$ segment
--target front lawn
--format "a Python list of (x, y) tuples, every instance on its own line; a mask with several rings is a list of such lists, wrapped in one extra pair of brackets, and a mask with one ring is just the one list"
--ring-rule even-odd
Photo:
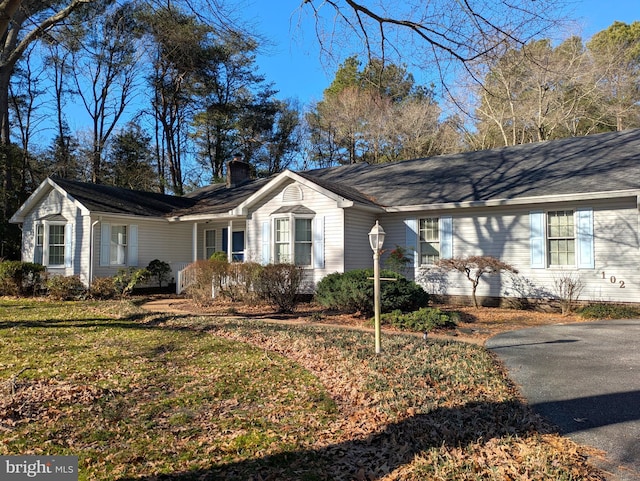
[(0, 454), (63, 454), (80, 456), (80, 479), (103, 480), (152, 479), (276, 479), (280, 480), (421, 479), (473, 480), (478, 479), (604, 479), (586, 463), (585, 452), (572, 442), (558, 436), (525, 406), (490, 354), (484, 348), (456, 342), (430, 341), (403, 335), (383, 336), (383, 355), (375, 357), (370, 333), (325, 327), (276, 325), (246, 320), (226, 321), (218, 317), (167, 316), (143, 313), (129, 303), (52, 303), (44, 301), (0, 299)]

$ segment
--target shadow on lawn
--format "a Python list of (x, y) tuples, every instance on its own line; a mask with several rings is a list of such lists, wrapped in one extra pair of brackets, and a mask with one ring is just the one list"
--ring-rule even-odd
[[(149, 476), (122, 478), (118, 481), (193, 480), (329, 480), (378, 479), (395, 470), (412, 462), (415, 456), (434, 448), (444, 447), (461, 447), (504, 437), (517, 436), (523, 439), (530, 435), (553, 432), (549, 426), (526, 406), (516, 401), (500, 403), (471, 403), (461, 407), (437, 409), (427, 414), (413, 416), (394, 424), (387, 425), (383, 431), (363, 438), (357, 438), (321, 448), (286, 452), (220, 465), (214, 465), (206, 469)], [(512, 462), (516, 467), (518, 463), (515, 455)], [(429, 478), (429, 473), (424, 473), (425, 480)]]
[[(517, 436), (523, 439), (539, 433), (550, 433), (555, 431), (527, 406), (517, 401), (502, 402), (478, 402), (450, 408), (438, 408), (426, 414), (415, 415), (393, 424), (387, 425), (382, 431), (360, 438), (355, 433), (352, 439), (322, 447), (289, 451), (222, 464), (213, 464), (207, 468), (147, 476), (120, 478), (120, 481), (257, 480), (329, 480), (378, 479), (412, 462), (416, 456), (442, 446), (453, 448), (485, 443), (490, 440)], [(146, 313), (130, 315), (121, 319), (88, 319), (78, 320), (52, 319), (40, 321), (0, 321), (0, 329), (19, 326), (26, 327), (76, 327), (115, 326), (132, 329), (161, 329), (207, 331), (211, 329), (211, 325), (196, 326), (187, 324), (170, 326), (165, 325), (166, 321), (193, 317), (188, 315), (159, 315)], [(214, 457), (231, 456), (235, 453), (219, 452)], [(469, 468), (473, 470), (473, 454), (469, 454)], [(512, 458), (513, 465), (517, 467), (517, 453)], [(600, 479), (592, 472), (591, 480)], [(581, 465), (581, 470), (592, 469)], [(429, 479), (429, 473), (424, 473), (424, 478)], [(575, 469), (575, 464), (569, 468)], [(508, 445), (504, 450), (509, 451)]]
[(130, 314), (121, 318), (84, 318), (79, 320), (69, 319), (18, 320), (4, 321), (0, 321), (0, 330), (4, 329), (19, 328), (62, 328), (66, 327), (73, 328), (100, 327), (117, 327), (127, 329), (144, 329), (161, 327), (164, 329), (172, 329), (183, 330), (188, 328), (177, 327), (166, 327), (163, 324), (170, 320), (192, 317), (187, 314), (183, 315), (170, 314), (164, 315), (151, 315), (148, 313), (138, 313), (136, 314)]

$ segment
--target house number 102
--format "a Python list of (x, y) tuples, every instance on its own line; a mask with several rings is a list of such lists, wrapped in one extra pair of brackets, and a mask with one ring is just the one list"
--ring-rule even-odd
[[(609, 279), (610, 283), (614, 284), (618, 283), (619, 284), (619, 288), (625, 288), (625, 282), (622, 280), (617, 280), (615, 276), (610, 276)], [(603, 271), (601, 272), (602, 276), (602, 279), (605, 280), (606, 278), (605, 272)]]

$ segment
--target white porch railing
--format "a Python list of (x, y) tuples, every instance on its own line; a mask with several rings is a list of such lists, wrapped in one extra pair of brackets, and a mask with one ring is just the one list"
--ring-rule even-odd
[(195, 282), (196, 276), (196, 271), (194, 263), (182, 262), (184, 263), (174, 263), (172, 266), (176, 273), (175, 277), (176, 281), (176, 293), (181, 294), (184, 290)]

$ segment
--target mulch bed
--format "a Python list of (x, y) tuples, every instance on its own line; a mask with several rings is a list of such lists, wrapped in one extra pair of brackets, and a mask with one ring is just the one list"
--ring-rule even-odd
[[(434, 337), (450, 337), (481, 344), (490, 337), (502, 332), (544, 325), (572, 323), (585, 320), (574, 314), (565, 315), (555, 312), (548, 312), (490, 307), (475, 308), (467, 306), (433, 305), (443, 311), (458, 311), (462, 320), (455, 329), (439, 330), (432, 333)], [(267, 304), (249, 304), (219, 300), (207, 306), (196, 305), (191, 299), (177, 298), (169, 304), (173, 309), (199, 315), (235, 316), (254, 319), (273, 320), (285, 322), (333, 325), (361, 329), (369, 329), (373, 327), (370, 319), (357, 314), (346, 314), (328, 310), (314, 303), (300, 303), (293, 314), (279, 314)], [(384, 330), (394, 330), (389, 326), (384, 326)]]

